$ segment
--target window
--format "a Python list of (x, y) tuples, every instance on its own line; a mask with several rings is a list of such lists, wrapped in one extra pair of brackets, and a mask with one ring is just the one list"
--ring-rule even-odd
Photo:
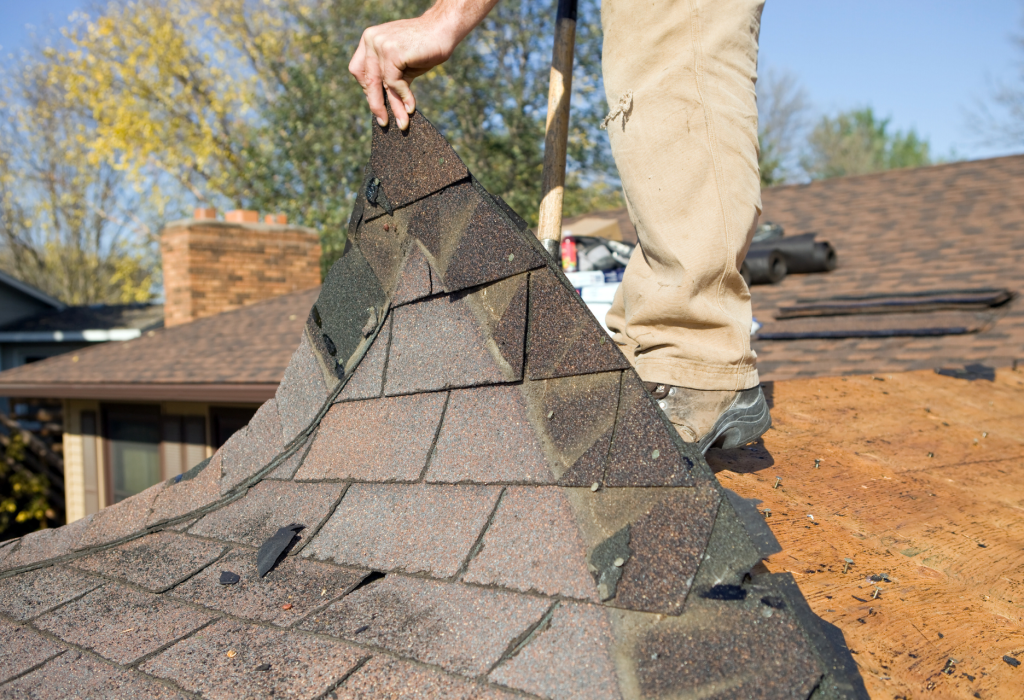
[(214, 448), (218, 449), (236, 432), (246, 426), (255, 414), (257, 409), (250, 408), (210, 407), (211, 427)]
[(164, 479), (168, 479), (185, 472), (206, 458), (206, 434), (205, 417), (196, 415), (163, 415), (161, 419)]
[(110, 470), (109, 474), (112, 502), (119, 502), (146, 489), (162, 480), (160, 449), (160, 418), (159, 407), (140, 405), (127, 406), (105, 406), (105, 423)]

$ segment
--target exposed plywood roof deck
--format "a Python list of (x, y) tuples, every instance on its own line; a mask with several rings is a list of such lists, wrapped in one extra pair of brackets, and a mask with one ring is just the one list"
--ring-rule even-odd
[[(784, 549), (767, 562), (771, 572), (792, 572), (815, 613), (842, 629), (873, 698), (1020, 698), (1024, 684), (1024, 667), (1014, 668), (1002, 660), (1004, 654), (1024, 659), (1024, 371), (1000, 370), (993, 381), (955, 379), (928, 371), (870, 376), (783, 381), (772, 385), (774, 426), (761, 445), (744, 451), (712, 452), (708, 459), (724, 486), (757, 500)], [(874, 582), (868, 577), (886, 573), (891, 581)], [(844, 575), (844, 558), (855, 562)]]

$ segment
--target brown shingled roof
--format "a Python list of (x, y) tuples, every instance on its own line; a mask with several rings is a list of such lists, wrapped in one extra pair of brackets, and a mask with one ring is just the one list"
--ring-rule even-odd
[[(37, 533), (0, 548), (0, 634), (8, 652), (0, 662), (0, 694), (42, 689), (45, 694), (235, 697), (582, 698), (863, 698), (863, 686), (846, 647), (831, 643), (789, 574), (766, 574), (757, 565), (778, 547), (754, 506), (721, 488), (698, 449), (681, 441), (618, 351), (522, 222), (464, 173), (450, 148), (417, 111), (407, 135), (375, 126), (368, 198), (354, 213), (353, 245), (328, 274), (277, 394), (209, 460), (188, 473), (63, 528)], [(272, 543), (287, 546), (266, 578), (257, 576), (257, 561), (280, 556)], [(225, 570), (240, 580), (221, 584)], [(244, 363), (244, 346), (232, 355)]]
[[(791, 275), (778, 285), (762, 285), (751, 288), (755, 316), (763, 322), (771, 321), (777, 308), (803, 298), (820, 299), (835, 296), (1003, 287), (1020, 292), (1024, 266), (1024, 155), (886, 172), (769, 189), (762, 194), (764, 209), (761, 220), (783, 224), (788, 235), (816, 231), (819, 239), (831, 241), (839, 255), (839, 267), (830, 273)], [(1018, 299), (992, 328), (976, 334), (931, 337), (857, 338), (838, 340), (816, 339), (754, 342), (762, 379), (903, 371), (982, 362), (992, 366), (1009, 366), (1014, 359), (1024, 359), (1024, 305)]]
[(232, 311), (170, 328), (155, 329), (134, 340), (100, 345), (26, 365), (0, 373), (0, 394), (11, 396), (107, 399), (258, 401), (272, 397), (294, 350), (296, 339), (300, 336), (308, 309), (316, 298), (319, 288), (281, 296)]

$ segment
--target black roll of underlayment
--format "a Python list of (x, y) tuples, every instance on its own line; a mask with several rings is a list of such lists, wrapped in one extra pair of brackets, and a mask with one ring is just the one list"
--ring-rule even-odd
[(785, 257), (778, 249), (770, 248), (752, 248), (748, 252), (740, 271), (748, 286), (759, 284), (776, 284), (782, 281), (787, 273), (787, 263)]
[(760, 244), (754, 243), (751, 248), (777, 249), (785, 258), (788, 274), (827, 272), (835, 269), (838, 261), (836, 251), (828, 241), (814, 241), (816, 233), (809, 233), (796, 236), (779, 238)]

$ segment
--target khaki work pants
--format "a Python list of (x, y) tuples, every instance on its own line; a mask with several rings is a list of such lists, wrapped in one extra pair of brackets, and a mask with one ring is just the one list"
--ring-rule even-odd
[(644, 380), (706, 390), (741, 390), (757, 386), (758, 376), (749, 340), (752, 314), (749, 291), (739, 272), (761, 211), (755, 89), (759, 30), (763, 0), (602, 0), (602, 21), (604, 29), (603, 73), (610, 112), (607, 128), (631, 218), (637, 229), (640, 247), (631, 259), (606, 321), (614, 338)]

